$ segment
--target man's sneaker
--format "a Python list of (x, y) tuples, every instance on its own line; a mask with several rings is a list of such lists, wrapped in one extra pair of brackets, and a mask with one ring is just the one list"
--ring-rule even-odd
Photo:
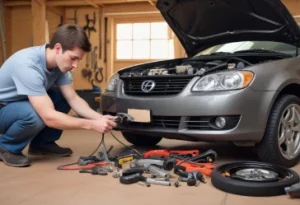
[(3, 161), (6, 165), (14, 167), (25, 167), (30, 165), (29, 159), (21, 153), (19, 154), (15, 154), (7, 151), (0, 147), (0, 161)]
[(30, 145), (28, 150), (28, 154), (33, 155), (46, 155), (62, 157), (69, 156), (73, 153), (71, 149), (69, 148), (65, 148), (61, 147), (55, 143), (51, 144), (49, 144), (45, 146), (41, 147), (34, 147)]

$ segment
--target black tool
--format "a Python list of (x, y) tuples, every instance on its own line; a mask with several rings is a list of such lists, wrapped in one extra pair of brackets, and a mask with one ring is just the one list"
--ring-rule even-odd
[(106, 170), (102, 167), (98, 166), (94, 167), (90, 169), (82, 169), (78, 172), (83, 173), (89, 173), (93, 175), (102, 175), (104, 176), (108, 174)]
[(188, 160), (189, 161), (195, 162), (198, 163), (205, 163), (207, 162), (212, 163), (216, 160), (217, 156), (217, 153), (213, 150), (210, 149), (205, 152), (200, 154), (201, 155), (195, 156), (193, 157)]
[(174, 173), (180, 176), (178, 181), (187, 182), (188, 187), (189, 186), (198, 186), (199, 182), (206, 183), (206, 182), (203, 176), (200, 172), (186, 172), (182, 170), (182, 167), (178, 166), (177, 165), (174, 169)]
[(125, 184), (131, 184), (139, 182), (141, 179), (142, 174), (144, 173), (144, 169), (143, 168), (135, 167), (136, 168), (132, 168), (124, 169), (122, 172), (122, 176), (120, 178), (120, 183)]
[(296, 183), (296, 184), (291, 185), (293, 186), (285, 187), (285, 191), (287, 195), (288, 194), (291, 198), (300, 198), (300, 183)]
[(125, 184), (132, 184), (136, 183), (140, 181), (142, 176), (141, 173), (136, 173), (128, 175), (124, 176), (121, 176), (120, 179), (120, 183)]
[(125, 123), (134, 121), (134, 118), (133, 117), (126, 113), (117, 113), (117, 117), (115, 121), (118, 123), (125, 124)]
[(81, 156), (78, 161), (78, 164), (83, 166), (84, 165), (85, 165), (97, 162), (104, 161), (100, 159), (95, 156), (81, 157), (83, 156)]
[(132, 168), (124, 169), (122, 172), (122, 176), (128, 176), (134, 174), (138, 174), (136, 173), (143, 174), (144, 172), (144, 168), (139, 167), (136, 167)]

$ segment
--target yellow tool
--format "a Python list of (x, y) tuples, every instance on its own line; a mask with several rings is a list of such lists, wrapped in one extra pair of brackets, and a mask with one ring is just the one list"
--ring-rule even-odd
[(126, 155), (118, 157), (116, 160), (116, 167), (117, 165), (120, 169), (124, 163), (129, 162), (135, 159), (137, 157), (133, 154), (129, 154), (131, 155)]

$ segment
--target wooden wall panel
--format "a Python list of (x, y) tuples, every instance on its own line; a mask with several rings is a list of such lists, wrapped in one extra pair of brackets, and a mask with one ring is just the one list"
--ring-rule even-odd
[(33, 44), (32, 39), (32, 17), (31, 6), (24, 6), (20, 7), (12, 7), (11, 20), (11, 38), (10, 45), (8, 45), (8, 47), (10, 46), (11, 47), (11, 51), (10, 55), (15, 52), (23, 48), (34, 45)]
[(48, 32), (46, 20), (46, 0), (41, 0), (37, 1), (35, 0), (31, 0), (32, 24), (32, 31), (33, 40), (33, 44), (34, 46), (38, 46), (46, 43), (48, 39)]
[(12, 8), (8, 7), (5, 7), (4, 10), (4, 18), (5, 32), (6, 48), (6, 58), (7, 58), (11, 55), (12, 51), (11, 47), (12, 37)]
[(47, 10), (47, 19), (48, 25), (49, 37), (49, 41), (52, 38), (53, 34), (58, 26), (60, 25), (61, 21), (61, 17), (64, 18), (64, 10), (61, 10), (61, 13), (53, 12), (52, 10), (48, 9)]

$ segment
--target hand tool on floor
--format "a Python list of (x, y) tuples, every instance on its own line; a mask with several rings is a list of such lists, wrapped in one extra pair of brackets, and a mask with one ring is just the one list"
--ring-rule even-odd
[(188, 172), (199, 172), (204, 175), (207, 176), (211, 176), (212, 171), (216, 168), (217, 165), (213, 163), (198, 163), (182, 161), (179, 161), (176, 166), (180, 167), (181, 170)]
[(139, 157), (135, 154), (130, 154), (128, 155), (123, 155), (116, 157), (115, 162), (115, 166), (119, 167), (117, 168), (122, 168), (122, 166), (124, 163), (129, 162), (133, 160), (138, 158)]
[(199, 155), (199, 150), (174, 150), (160, 149), (158, 150), (151, 150), (144, 153), (143, 158), (148, 159), (146, 158), (155, 157), (170, 157), (174, 155), (179, 155), (185, 157), (191, 157)]
[(95, 167), (88, 169), (82, 169), (78, 172), (81, 173), (89, 173), (93, 175), (104, 175), (102, 176), (108, 175), (108, 170), (103, 167), (95, 166), (97, 167)]
[(171, 186), (174, 185), (175, 187), (179, 187), (179, 185), (180, 185), (178, 181), (174, 182), (169, 181), (157, 180), (155, 179), (142, 176), (142, 174), (140, 173), (133, 173), (133, 174), (122, 176), (120, 178), (120, 183), (125, 184), (132, 184), (136, 183), (140, 181), (145, 182), (149, 187), (151, 183), (152, 184), (167, 186)]
[(204, 163), (209, 162), (213, 162), (215, 161), (217, 157), (217, 153), (213, 150), (212, 151), (211, 149), (201, 154), (200, 155), (198, 150), (153, 150), (145, 152), (143, 156), (145, 158), (161, 158), (170, 157), (181, 160), (187, 161), (191, 161), (199, 163), (201, 162)]
[(80, 165), (76, 162), (77, 163), (73, 163), (61, 165), (56, 168), (59, 170), (75, 170), (88, 169), (98, 166), (106, 166), (110, 164), (105, 161), (101, 161), (99, 162), (91, 163), (84, 165)]
[(300, 198), (300, 183), (295, 183), (297, 184), (294, 184), (288, 187), (285, 187), (285, 191), (287, 195), (288, 194), (291, 198)]
[(198, 186), (199, 182), (206, 183), (205, 179), (201, 173), (199, 172), (187, 172), (183, 170), (183, 167), (178, 166), (174, 168), (174, 173), (180, 176), (178, 180), (183, 182), (187, 182), (187, 185), (190, 186)]
[(143, 167), (131, 167), (133, 168), (122, 169), (124, 170), (119, 170), (114, 172), (113, 175), (114, 178), (118, 178), (122, 176), (126, 176), (138, 173), (143, 174), (145, 170), (144, 169)]
[[(159, 177), (163, 178), (167, 180), (170, 178), (170, 174), (171, 173), (167, 172), (173, 169), (174, 165), (176, 164), (176, 160), (174, 159), (165, 160), (147, 159), (139, 159), (137, 160), (133, 160), (131, 164), (132, 167), (142, 167), (147, 171), (156, 176)], [(163, 168), (158, 168), (161, 167)], [(166, 171), (167, 169), (168, 171)]]
[(183, 160), (199, 163), (212, 163), (216, 160), (217, 156), (217, 154), (214, 150), (210, 149), (211, 150), (208, 150), (198, 155), (192, 157), (188, 159), (183, 159), (182, 157), (182, 161)]

